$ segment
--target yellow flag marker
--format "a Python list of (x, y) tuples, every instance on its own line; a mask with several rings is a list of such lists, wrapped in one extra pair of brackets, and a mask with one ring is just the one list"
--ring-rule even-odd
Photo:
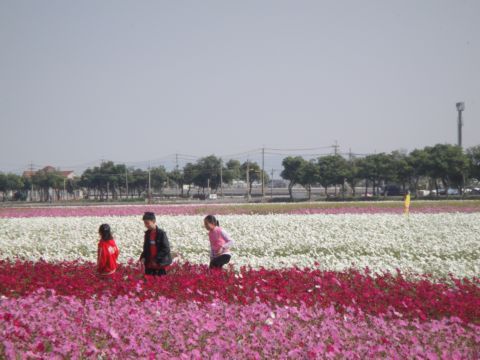
[(411, 200), (410, 191), (407, 190), (406, 194), (404, 196), (404, 214), (407, 215), (409, 214), (410, 202)]

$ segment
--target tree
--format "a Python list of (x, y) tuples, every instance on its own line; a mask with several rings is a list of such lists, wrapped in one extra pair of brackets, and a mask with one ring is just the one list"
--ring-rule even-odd
[(196, 164), (190, 163), (188, 163), (184, 166), (183, 171), (184, 182), (187, 186), (188, 184), (187, 197), (191, 196), (190, 195), (191, 185), (194, 184), (194, 180), (197, 176), (197, 173), (199, 173), (199, 170)]
[(409, 160), (409, 156), (403, 152), (397, 151), (393, 151), (390, 156), (391, 157), (392, 173), (392, 179), (402, 185), (403, 192), (405, 192), (407, 183), (409, 188), (411, 183), (414, 175), (414, 170)]
[(142, 194), (146, 193), (148, 186), (148, 172), (144, 170), (140, 169), (130, 169), (129, 172), (129, 177), (131, 177), (131, 180), (129, 180), (129, 187), (130, 187), (129, 191), (136, 193), (138, 197), (142, 197)]
[(206, 187), (207, 188), (214, 190), (218, 189), (220, 182), (220, 169), (222, 165), (221, 159), (213, 155), (201, 158), (197, 161), (195, 169), (195, 175), (193, 179), (193, 183), (204, 191)]
[(444, 188), (456, 187), (461, 194), (464, 181), (464, 177), (469, 167), (469, 161), (467, 155), (465, 155), (461, 147), (455, 145), (443, 144), (438, 144), (428, 149), (429, 157), (429, 171), (430, 175), (435, 182), (438, 195), (438, 188), (437, 179), (441, 179)]
[(356, 193), (356, 187), (359, 181), (363, 178), (361, 175), (360, 171), (361, 163), (361, 159), (353, 157), (347, 161), (347, 171), (345, 179), (346, 181), (350, 186), (352, 190), (352, 196), (355, 197)]
[(64, 182), (64, 178), (60, 172), (56, 171), (39, 170), (32, 176), (32, 180), (33, 184), (41, 190), (41, 201), (51, 201), (53, 200), (51, 196), (50, 189), (56, 191), (63, 186)]
[[(380, 186), (381, 182), (386, 183), (394, 178), (393, 163), (392, 156), (384, 153), (379, 153), (366, 156), (360, 164), (360, 174), (365, 177), (366, 180), (370, 180), (372, 182), (373, 190), (373, 195), (376, 195), (378, 186)], [(366, 192), (367, 190), (367, 184), (366, 185)]]
[(2, 194), (2, 201), (5, 201), (7, 197), (7, 193), (10, 191), (19, 191), (23, 189), (24, 185), (22, 177), (15, 174), (10, 173), (6, 174), (0, 173), (0, 191)]
[(418, 187), (419, 182), (421, 177), (428, 175), (429, 171), (429, 153), (424, 149), (417, 149), (410, 152), (409, 156), (407, 160), (412, 170), (412, 177), (414, 188), (415, 195), (417, 195)]
[(335, 186), (335, 196), (336, 194), (336, 185), (342, 185), (342, 192), (344, 195), (344, 186), (345, 180), (348, 175), (348, 164), (346, 159), (339, 155), (328, 155), (318, 159), (319, 175), (319, 179), (320, 183), (324, 186), (326, 195), (328, 186)]
[(469, 175), (470, 177), (475, 179), (480, 182), (480, 145), (469, 148), (467, 151), (467, 155), (469, 160)]
[[(247, 167), (249, 171), (249, 184), (247, 184), (248, 188), (248, 194), (251, 195), (253, 183), (258, 182), (256, 183), (261, 183), (262, 179), (262, 170), (258, 163), (249, 161), (243, 163), (240, 168), (241, 178), (246, 180)], [(267, 183), (269, 179), (267, 172), (263, 172), (264, 182)]]
[(284, 168), (280, 174), (282, 178), (289, 181), (288, 189), (289, 193), (290, 199), (293, 200), (293, 188), (296, 184), (300, 184), (301, 178), (301, 170), (304, 165), (306, 160), (299, 156), (294, 157), (290, 157), (292, 156), (283, 159), (282, 164)]
[(226, 168), (223, 173), (224, 182), (229, 184), (234, 180), (238, 180), (242, 179), (242, 173), (241, 166), (242, 168), (240, 161), (232, 159), (226, 163)]
[(167, 174), (169, 179), (174, 183), (181, 189), (181, 197), (183, 197), (184, 193), (183, 187), (184, 183), (184, 174), (181, 170), (177, 169), (174, 169)]
[(150, 169), (151, 185), (152, 189), (157, 190), (161, 193), (163, 189), (168, 178), (167, 172), (164, 166), (159, 166)]
[[(123, 164), (116, 164), (111, 161), (105, 161), (100, 164), (102, 165), (86, 169), (83, 173), (80, 179), (79, 185), (87, 189), (88, 195), (86, 196), (90, 197), (90, 193), (92, 190), (95, 198), (99, 196), (102, 201), (105, 197), (108, 201), (110, 193), (115, 200), (122, 190), (126, 192), (126, 186), (125, 179), (126, 175), (129, 182), (133, 180), (131, 174), (127, 174), (127, 167)], [(129, 170), (131, 173), (132, 169)]]
[(305, 161), (299, 170), (300, 174), (298, 182), (301, 185), (306, 189), (307, 193), (308, 199), (311, 200), (312, 186), (318, 182), (319, 176), (319, 169), (315, 160), (310, 161)]

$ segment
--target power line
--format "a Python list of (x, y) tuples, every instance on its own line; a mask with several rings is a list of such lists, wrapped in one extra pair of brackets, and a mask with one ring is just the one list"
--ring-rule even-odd
[(329, 146), (324, 146), (309, 148), (265, 148), (266, 150), (281, 151), (293, 152), (298, 151), (311, 151), (320, 150), (333, 147), (331, 146), (333, 145), (327, 145)]

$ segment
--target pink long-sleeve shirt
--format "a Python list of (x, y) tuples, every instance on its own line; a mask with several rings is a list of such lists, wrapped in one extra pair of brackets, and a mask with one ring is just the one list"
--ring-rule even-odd
[(227, 232), (217, 225), (215, 228), (209, 231), (209, 237), (211, 249), (211, 257), (212, 259), (218, 256), (225, 254), (230, 254), (230, 248), (233, 244), (233, 240), (232, 240)]

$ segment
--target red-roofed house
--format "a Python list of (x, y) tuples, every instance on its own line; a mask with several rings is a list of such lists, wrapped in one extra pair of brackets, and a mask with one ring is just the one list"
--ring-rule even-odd
[[(47, 166), (40, 170), (47, 172), (56, 172), (63, 176), (64, 178), (69, 179), (73, 179), (75, 176), (74, 171), (68, 170), (64, 171), (60, 170), (58, 170), (52, 166)], [(28, 170), (23, 172), (23, 177), (29, 178), (36, 174), (37, 171), (32, 171)]]

